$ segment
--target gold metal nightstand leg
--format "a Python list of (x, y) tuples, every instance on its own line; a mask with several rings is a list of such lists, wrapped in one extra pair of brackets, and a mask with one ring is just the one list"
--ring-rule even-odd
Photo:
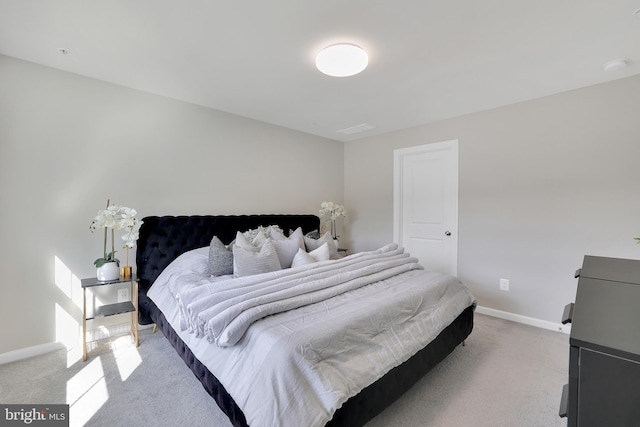
[(86, 308), (86, 288), (83, 288), (83, 361), (87, 361), (86, 337), (86, 313), (87, 315)]
[(131, 294), (131, 299), (133, 302), (135, 309), (135, 311), (131, 313), (132, 319), (132, 332), (134, 336), (135, 346), (138, 347), (139, 345), (139, 341), (138, 318), (138, 282), (133, 280), (130, 284)]

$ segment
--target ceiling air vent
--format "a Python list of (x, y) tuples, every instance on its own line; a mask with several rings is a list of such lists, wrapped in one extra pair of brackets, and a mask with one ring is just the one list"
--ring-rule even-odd
[(364, 131), (375, 128), (371, 125), (366, 123), (362, 123), (362, 124), (357, 125), (337, 131), (339, 133), (341, 133), (347, 135), (353, 134)]

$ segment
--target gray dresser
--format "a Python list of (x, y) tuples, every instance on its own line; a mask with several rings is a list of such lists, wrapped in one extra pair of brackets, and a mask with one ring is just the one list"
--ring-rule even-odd
[(595, 427), (640, 426), (640, 261), (590, 256), (585, 256), (582, 268), (575, 273), (579, 278), (575, 303), (566, 306), (562, 323), (571, 323), (569, 367), (569, 383), (563, 388), (560, 416), (567, 416), (569, 427)]

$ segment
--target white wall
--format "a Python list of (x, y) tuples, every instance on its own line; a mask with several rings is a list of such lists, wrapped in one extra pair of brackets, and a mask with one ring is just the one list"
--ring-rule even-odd
[[(576, 281), (572, 274), (579, 267), (585, 254), (639, 259), (640, 251), (633, 238), (640, 236), (640, 118), (640, 75), (596, 86), (353, 142), (345, 143), (345, 204), (350, 215), (346, 244), (354, 250), (372, 249), (392, 240), (393, 202), (393, 149), (455, 139), (459, 139), (459, 247), (458, 270), (461, 280), (468, 284), (482, 306), (558, 323), (564, 306), (575, 299)], [(499, 278), (510, 279), (511, 290), (506, 292), (499, 290)]]
[[(0, 354), (61, 339), (61, 335), (76, 333), (81, 322), (81, 299), (77, 279), (96, 275), (92, 263), (102, 252), (101, 233), (91, 234), (88, 226), (98, 210), (104, 208), (107, 199), (137, 209), (140, 215), (189, 214), (315, 213), (324, 199), (343, 203), (343, 166), (334, 160), (343, 158), (343, 143), (325, 139), (52, 69), (0, 55), (0, 204), (1, 208), (0, 285)], [(130, 253), (130, 264), (135, 264), (135, 253)]]

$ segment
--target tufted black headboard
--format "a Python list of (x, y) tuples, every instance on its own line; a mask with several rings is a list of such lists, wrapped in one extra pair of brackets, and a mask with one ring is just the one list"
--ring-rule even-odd
[(228, 244), (234, 239), (237, 231), (244, 231), (262, 226), (277, 225), (286, 232), (301, 227), (304, 233), (319, 229), (319, 217), (314, 215), (234, 215), (230, 216), (152, 216), (144, 217), (137, 244), (136, 262), (139, 281), (139, 324), (149, 324), (154, 322), (150, 316), (151, 307), (153, 303), (147, 296), (147, 291), (162, 271), (176, 258), (184, 252), (201, 247), (208, 246), (213, 236), (218, 236), (223, 243)]

